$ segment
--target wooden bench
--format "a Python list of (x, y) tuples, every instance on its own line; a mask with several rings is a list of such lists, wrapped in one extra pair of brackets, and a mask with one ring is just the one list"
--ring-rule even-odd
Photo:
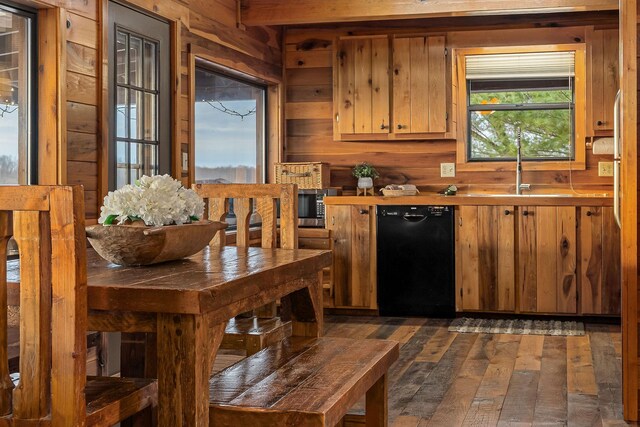
[(270, 346), (214, 375), (210, 378), (210, 425), (221, 426), (238, 426), (243, 425), (255, 427), (278, 426), (334, 426), (340, 422), (347, 412), (362, 396), (366, 394), (366, 427), (387, 426), (387, 371), (399, 355), (399, 346), (397, 342), (382, 340), (360, 340), (324, 337), (315, 339), (294, 337)]

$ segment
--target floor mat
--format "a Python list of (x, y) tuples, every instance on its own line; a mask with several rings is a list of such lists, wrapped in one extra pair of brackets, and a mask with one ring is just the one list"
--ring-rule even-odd
[(469, 333), (521, 334), (544, 335), (567, 336), (580, 336), (585, 334), (584, 323), (576, 321), (544, 320), (518, 319), (491, 319), (471, 318), (465, 317), (453, 320), (448, 329), (450, 332)]

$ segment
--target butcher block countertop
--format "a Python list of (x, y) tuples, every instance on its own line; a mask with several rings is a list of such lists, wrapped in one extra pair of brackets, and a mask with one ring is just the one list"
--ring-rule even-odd
[(455, 206), (462, 205), (502, 205), (527, 206), (612, 206), (613, 202), (612, 195), (596, 194), (561, 194), (555, 195), (537, 194), (521, 195), (499, 194), (460, 194), (453, 196), (446, 196), (434, 193), (424, 193), (414, 196), (385, 197), (381, 196), (328, 196), (324, 198), (325, 205), (451, 205)]

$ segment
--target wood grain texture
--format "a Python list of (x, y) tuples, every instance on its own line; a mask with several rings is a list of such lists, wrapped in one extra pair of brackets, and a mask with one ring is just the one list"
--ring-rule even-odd
[[(4, 186), (0, 192), (12, 194), (17, 197), (12, 204), (0, 204), (0, 226), (6, 238), (9, 216), (6, 211), (13, 211), (13, 234), (19, 244), (20, 261), (12, 275), (19, 280), (19, 372), (20, 379), (11, 399), (5, 395), (12, 391), (3, 384), (3, 415), (7, 415), (7, 406), (12, 404), (11, 413), (2, 420), (14, 425), (47, 425), (56, 426), (79, 425), (111, 425), (150, 405), (155, 405), (155, 380), (137, 382), (130, 380), (104, 378), (102, 383), (109, 392), (85, 395), (87, 384), (87, 302), (86, 243), (84, 229), (84, 200), (82, 187), (14, 187), (5, 192)], [(5, 381), (7, 332), (5, 327), (0, 342), (4, 346), (0, 356), (4, 363), (0, 371)], [(32, 205), (37, 207), (43, 192), (49, 209), (32, 210)], [(7, 303), (6, 286), (3, 286), (3, 301)], [(6, 327), (6, 310), (3, 322)]]
[(463, 16), (467, 14), (478, 15), (492, 15), (504, 13), (526, 13), (526, 9), (544, 10), (551, 13), (561, 11), (582, 10), (609, 10), (617, 8), (617, 2), (598, 0), (587, 1), (548, 0), (505, 5), (502, 1), (485, 1), (481, 5), (465, 0), (459, 0), (435, 3), (427, 5), (404, 1), (395, 2), (391, 4), (383, 3), (373, 5), (365, 0), (352, 1), (347, 5), (338, 0), (334, 0), (320, 5), (308, 0), (284, 4), (274, 0), (261, 0), (253, 2), (242, 10), (242, 21), (250, 25), (287, 25), (321, 23), (332, 23), (433, 17), (448, 16)]
[[(374, 340), (353, 340), (342, 338), (320, 338), (313, 341), (292, 341), (273, 346), (212, 377), (210, 384), (211, 399), (210, 420), (211, 425), (235, 423), (259, 426), (275, 425), (334, 426), (345, 415), (346, 411), (366, 393), (372, 410), (368, 415), (372, 426), (385, 426), (386, 399), (385, 374), (398, 355), (398, 344), (390, 341)], [(253, 373), (249, 378), (245, 373), (248, 369)]]

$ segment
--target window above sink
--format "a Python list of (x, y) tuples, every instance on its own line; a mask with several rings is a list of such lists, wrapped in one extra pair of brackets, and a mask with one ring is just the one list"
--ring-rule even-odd
[(515, 170), (516, 140), (520, 138), (524, 168), (528, 170), (561, 170), (585, 168), (585, 104), (586, 100), (585, 63), (585, 44), (576, 44), (485, 48), (467, 48), (454, 50), (457, 66), (458, 114), (457, 168), (463, 171)]

